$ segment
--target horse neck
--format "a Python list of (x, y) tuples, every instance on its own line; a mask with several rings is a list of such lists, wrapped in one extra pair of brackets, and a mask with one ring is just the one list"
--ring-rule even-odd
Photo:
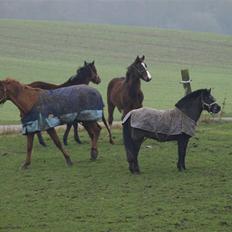
[(82, 76), (78, 74), (76, 74), (76, 76), (71, 79), (71, 78), (59, 86), (60, 87), (67, 87), (73, 85), (79, 85), (83, 84), (88, 85), (90, 81), (89, 78)]
[(201, 98), (199, 95), (196, 100), (188, 101), (187, 104), (184, 105), (186, 106), (178, 107), (178, 104), (177, 107), (178, 108), (190, 118), (196, 122), (199, 120), (201, 114), (203, 109), (202, 108)]
[(136, 77), (135, 77), (133, 73), (129, 73), (128, 71), (126, 78), (126, 82), (129, 88), (130, 93), (134, 94), (135, 93), (139, 92), (141, 89), (141, 83), (140, 78)]
[(13, 89), (8, 89), (7, 92), (9, 98), (17, 107), (20, 111), (20, 115), (23, 116), (29, 112), (33, 106), (37, 101), (39, 97), (39, 93), (43, 91), (43, 90), (29, 87), (21, 85), (15, 85)]

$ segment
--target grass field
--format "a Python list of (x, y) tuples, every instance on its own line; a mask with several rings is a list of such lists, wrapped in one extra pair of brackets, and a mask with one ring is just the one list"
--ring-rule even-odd
[[(105, 98), (107, 84), (112, 77), (123, 76), (129, 66), (137, 55), (145, 54), (148, 67), (153, 77), (152, 82), (141, 84), (145, 95), (144, 105), (159, 108), (171, 108), (183, 94), (183, 87), (179, 84), (180, 78), (180, 70), (188, 68), (193, 81), (192, 85), (193, 89), (211, 87), (220, 104), (226, 96), (226, 104), (225, 111), (227, 115), (232, 115), (232, 97), (231, 92), (232, 82), (231, 78), (232, 68), (231, 64), (232, 56), (232, 37), (228, 36), (205, 33), (196, 33), (185, 31), (163, 30), (152, 28), (102, 25), (88, 25), (75, 23), (38, 21), (8, 20), (0, 20), (0, 79), (10, 76), (25, 83), (40, 80), (56, 83), (64, 82), (69, 77), (74, 74), (77, 68), (83, 64), (84, 60), (90, 61), (95, 60), (98, 72), (102, 79), (102, 83), (97, 87)], [(19, 119), (18, 112), (12, 104), (6, 103), (0, 110), (0, 123), (4, 124), (11, 123), (17, 123)], [(118, 113), (115, 118), (121, 118)]]
[(231, 141), (232, 137), (232, 123), (207, 124), (201, 123), (195, 136), (191, 141), (188, 149), (186, 164), (188, 169), (181, 173), (176, 170), (177, 153), (176, 143), (158, 143), (152, 140), (147, 140), (142, 146), (140, 156), (140, 162), (142, 174), (138, 176), (131, 175), (128, 170), (120, 130), (114, 130), (116, 145), (110, 145), (107, 141), (107, 134), (103, 129), (99, 145), (100, 157), (94, 162), (89, 160), (89, 141), (85, 132), (80, 132), (84, 145), (76, 145), (72, 138), (67, 148), (75, 165), (71, 168), (66, 167), (64, 159), (47, 138), (48, 148), (44, 148), (35, 143), (32, 165), (27, 171), (20, 171), (20, 165), (25, 157), (25, 137), (17, 135), (0, 136), (0, 174), (1, 178), (0, 185), (1, 193), (0, 216), (0, 231), (6, 232), (21, 232), (58, 231), (67, 232), (73, 231), (84, 232), (132, 232), (150, 231), (223, 232), (232, 231), (232, 171), (231, 167), (232, 159)]

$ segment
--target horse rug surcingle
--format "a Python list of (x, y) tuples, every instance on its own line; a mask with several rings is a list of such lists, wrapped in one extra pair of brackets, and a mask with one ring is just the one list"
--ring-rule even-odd
[(196, 127), (196, 122), (190, 118), (177, 108), (165, 110), (158, 110), (150, 108), (141, 108), (130, 111), (123, 119), (123, 125), (130, 117), (130, 124), (132, 128), (140, 129), (148, 132), (155, 133), (158, 138), (158, 134), (173, 135), (177, 135), (183, 133), (192, 136), (194, 135)]
[(75, 121), (94, 121), (102, 119), (103, 113), (103, 109), (104, 105), (101, 94), (95, 89), (86, 85), (76, 85), (74, 86), (66, 87), (53, 90), (44, 90), (39, 97), (38, 101), (36, 103), (32, 108), (29, 113), (25, 115), (22, 119), (22, 133), (24, 134), (36, 132), (49, 129), (57, 126), (62, 124), (71, 123)]

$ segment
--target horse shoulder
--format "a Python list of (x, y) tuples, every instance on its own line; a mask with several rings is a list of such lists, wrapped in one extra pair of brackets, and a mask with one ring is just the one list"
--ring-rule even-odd
[(108, 94), (111, 99), (114, 99), (117, 98), (117, 100), (122, 93), (123, 91), (123, 82), (122, 78), (115, 78), (109, 83), (108, 88)]

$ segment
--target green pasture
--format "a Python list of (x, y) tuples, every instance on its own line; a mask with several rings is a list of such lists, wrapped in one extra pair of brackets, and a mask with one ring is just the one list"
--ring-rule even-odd
[(32, 164), (28, 170), (20, 171), (20, 166), (25, 157), (25, 137), (20, 135), (10, 135), (0, 136), (0, 187), (1, 191), (0, 218), (0, 232), (41, 232), (53, 231), (69, 232), (73, 231), (84, 232), (132, 232), (150, 231), (221, 232), (230, 232), (232, 228), (232, 171), (231, 167), (232, 159), (231, 141), (232, 137), (232, 123), (217, 123), (207, 124), (201, 123), (198, 128), (196, 136), (192, 138), (188, 148), (186, 163), (188, 169), (184, 172), (178, 172), (176, 167), (177, 155), (177, 148), (175, 143), (159, 143), (153, 140), (147, 140), (142, 146), (139, 158), (142, 174), (135, 176), (129, 173), (122, 141), (121, 130), (113, 130), (116, 145), (110, 145), (107, 141), (107, 133), (103, 128), (99, 143), (99, 150), (100, 154), (97, 161), (89, 161), (89, 140), (84, 130), (80, 134), (84, 144), (78, 146), (71, 137), (68, 149), (74, 164), (71, 168), (66, 167), (63, 157), (46, 136), (48, 148), (41, 147), (36, 140), (34, 148)]
[[(189, 68), (191, 77), (193, 89), (211, 87), (220, 104), (226, 97), (225, 112), (227, 116), (232, 115), (232, 100), (231, 91), (232, 83), (231, 79), (232, 67), (231, 63), (232, 57), (232, 37), (221, 35), (205, 33), (196, 33), (185, 31), (163, 30), (153, 28), (101, 25), (91, 25), (67, 22), (30, 21), (16, 20), (0, 20), (0, 78), (12, 77), (24, 83), (40, 80), (55, 83), (61, 83), (74, 74), (77, 68), (84, 64), (84, 60), (90, 61), (95, 60), (98, 72), (102, 79), (102, 83), (97, 87), (105, 98), (107, 85), (111, 78), (125, 75), (126, 69), (132, 62), (137, 55), (145, 54), (147, 65), (153, 77), (152, 81), (148, 83), (143, 82), (142, 86), (145, 96), (144, 105), (159, 108), (170, 108), (183, 96), (183, 87), (179, 84), (180, 78), (180, 69)], [(19, 123), (18, 110), (10, 103), (6, 103), (0, 110), (0, 124)], [(116, 113), (116, 119), (120, 119), (120, 114)]]

